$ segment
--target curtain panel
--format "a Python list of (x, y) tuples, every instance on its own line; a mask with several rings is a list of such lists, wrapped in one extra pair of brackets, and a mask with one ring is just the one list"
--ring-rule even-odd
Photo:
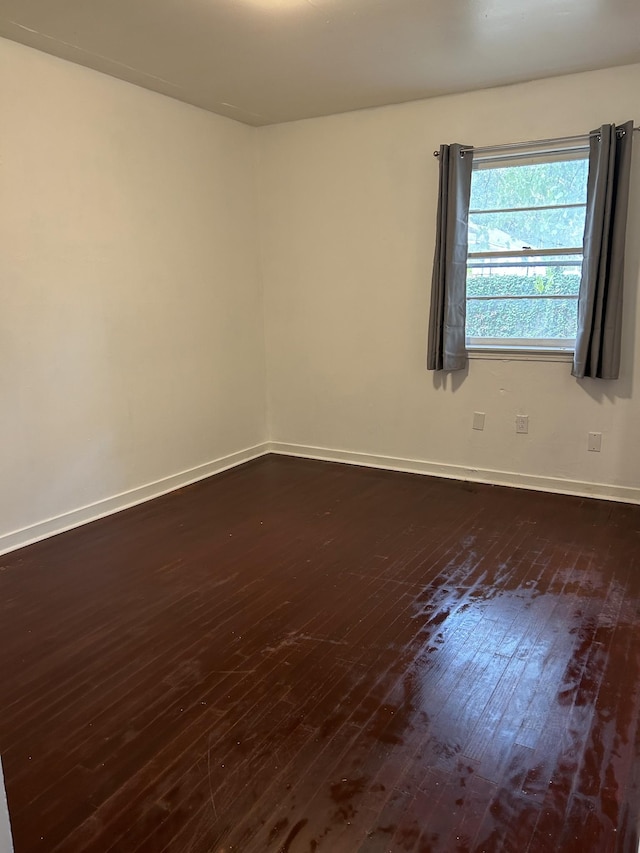
[(432, 280), (427, 359), (427, 369), (450, 371), (463, 369), (467, 362), (465, 339), (466, 301), (466, 276), (468, 241), (468, 222), (473, 151), (459, 144), (440, 146), (439, 163), (439, 186), (436, 239)]
[(590, 135), (590, 146), (586, 217), (583, 248), (583, 263), (578, 305), (578, 327), (572, 374), (578, 378), (589, 377), (605, 379), (618, 379), (620, 364), (625, 241), (633, 135), (633, 121), (620, 126), (604, 125)]

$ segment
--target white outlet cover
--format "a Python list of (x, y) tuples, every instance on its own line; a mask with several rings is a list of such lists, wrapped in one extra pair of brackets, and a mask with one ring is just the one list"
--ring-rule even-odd
[(594, 452), (601, 452), (602, 434), (600, 433), (588, 433), (588, 450)]
[(473, 419), (473, 430), (483, 430), (485, 423), (485, 413), (479, 412), (475, 412)]

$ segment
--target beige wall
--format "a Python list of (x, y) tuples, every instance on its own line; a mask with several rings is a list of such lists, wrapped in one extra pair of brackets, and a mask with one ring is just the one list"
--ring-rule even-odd
[(264, 342), (262, 301), (258, 266), (254, 129), (5, 40), (0, 40), (0, 448), (0, 552), (4, 535), (204, 464), (265, 441)]
[[(640, 202), (640, 139), (636, 140), (632, 201), (629, 225), (628, 268), (622, 378), (617, 383), (573, 380), (568, 363), (471, 361), (467, 377), (445, 383), (424, 368), (437, 191), (437, 163), (431, 153), (444, 141), (478, 145), (575, 134), (606, 122), (639, 119), (640, 65), (264, 128), (260, 130), (261, 156), (262, 251), (266, 314), (270, 431), (273, 440), (335, 458), (338, 451), (399, 458), (397, 465), (444, 473), (515, 482), (565, 489), (567, 481), (579, 481), (576, 490), (640, 499), (640, 454), (637, 450), (640, 398), (637, 363)], [(602, 453), (587, 453), (587, 431), (603, 432)], [(515, 414), (530, 415), (530, 435), (515, 435)], [(487, 412), (485, 432), (471, 430), (473, 411)], [(614, 487), (590, 489), (589, 483)]]
[[(270, 437), (278, 449), (463, 476), (640, 499), (640, 454), (636, 452), (640, 405), (637, 364), (640, 203), (640, 147), (637, 143), (629, 228), (628, 285), (622, 377), (618, 383), (575, 382), (567, 364), (472, 361), (467, 375), (442, 382), (424, 369), (437, 176), (432, 150), (445, 140), (482, 144), (577, 133), (606, 121), (635, 119), (640, 65), (260, 129), (251, 128), (0, 39), (0, 400), (0, 551), (98, 515), (244, 458)], [(604, 433), (601, 454), (586, 453), (588, 430)], [(530, 435), (515, 436), (514, 415), (530, 415)], [(474, 410), (487, 412), (485, 432), (471, 431), (471, 416)]]

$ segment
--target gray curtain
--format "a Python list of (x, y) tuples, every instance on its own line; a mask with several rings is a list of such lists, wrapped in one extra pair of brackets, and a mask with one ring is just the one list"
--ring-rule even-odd
[(619, 375), (621, 339), (624, 257), (633, 130), (633, 122), (628, 122), (617, 128), (613, 125), (605, 125), (591, 133), (583, 264), (578, 306), (578, 327), (572, 374), (578, 378), (587, 377), (606, 379), (617, 379)]
[(466, 274), (468, 239), (468, 219), (473, 155), (471, 150), (460, 152), (464, 145), (441, 145), (439, 156), (439, 190), (437, 216), (437, 229), (432, 282), (427, 361), (427, 369), (451, 371), (463, 369), (467, 361), (465, 342), (466, 296)]

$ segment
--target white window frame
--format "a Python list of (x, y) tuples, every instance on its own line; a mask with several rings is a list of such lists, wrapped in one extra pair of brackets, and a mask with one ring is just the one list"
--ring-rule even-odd
[[(466, 336), (466, 348), (470, 358), (481, 358), (515, 360), (572, 361), (576, 339), (508, 338), (475, 338)], [(567, 150), (543, 150), (527, 154), (495, 155), (474, 159), (473, 170), (500, 165), (504, 167), (521, 165), (524, 159), (537, 163), (562, 161), (567, 159), (567, 153), (572, 154), (571, 159), (588, 159), (588, 148), (578, 149), (574, 148)], [(468, 251), (467, 261), (480, 260), (519, 258), (575, 255), (580, 257), (575, 266), (582, 266), (582, 246), (547, 249), (531, 249), (477, 252)], [(513, 212), (517, 210), (550, 210), (583, 207), (582, 203), (546, 205), (518, 208), (506, 208), (487, 212)], [(527, 295), (502, 296), (501, 299), (530, 299), (577, 298), (576, 294), (537, 294)], [(483, 300), (488, 301), (497, 297), (484, 296), (472, 297), (466, 296), (467, 301)], [(473, 209), (470, 213), (481, 213), (486, 211)]]

